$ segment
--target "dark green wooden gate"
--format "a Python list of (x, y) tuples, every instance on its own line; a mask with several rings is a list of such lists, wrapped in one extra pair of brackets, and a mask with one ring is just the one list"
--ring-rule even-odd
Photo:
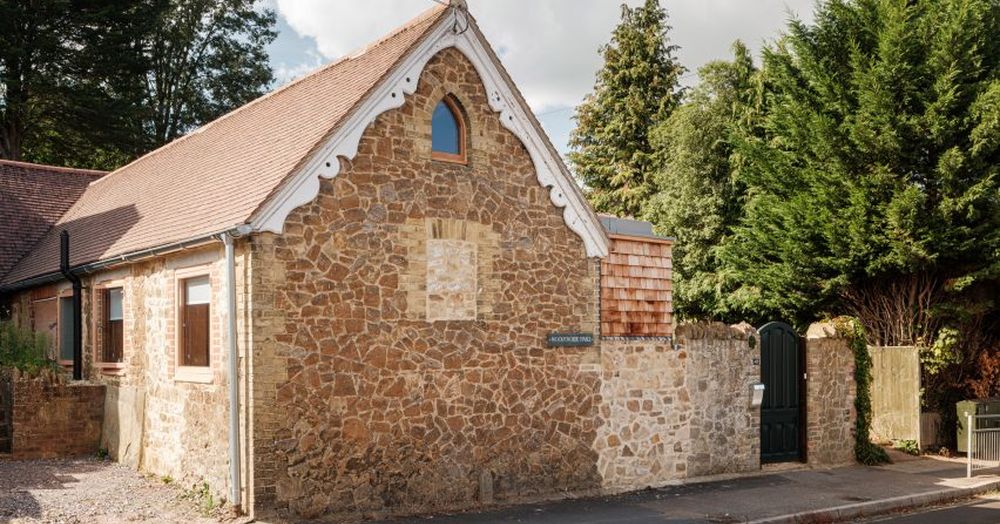
[(761, 379), (765, 387), (763, 402), (761, 408), (761, 463), (797, 461), (804, 460), (804, 431), (805, 427), (804, 406), (804, 348), (801, 337), (787, 324), (780, 322), (771, 322), (758, 329), (761, 339)]

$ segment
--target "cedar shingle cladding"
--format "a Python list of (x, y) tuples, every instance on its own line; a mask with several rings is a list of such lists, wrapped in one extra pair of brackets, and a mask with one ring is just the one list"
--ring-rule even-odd
[(90, 183), (106, 173), (99, 171), (64, 168), (5, 160), (0, 160), (0, 277), (7, 273), (20, 259), (27, 255), (30, 250), (74, 203), (78, 200)]
[(651, 337), (672, 335), (672, 267), (671, 254), (672, 244), (670, 240), (609, 235), (611, 240), (610, 255), (601, 263), (601, 335), (607, 337)]

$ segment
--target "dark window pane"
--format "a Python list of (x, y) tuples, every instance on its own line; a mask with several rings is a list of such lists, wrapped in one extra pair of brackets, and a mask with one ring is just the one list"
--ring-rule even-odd
[(73, 360), (73, 299), (70, 297), (63, 297), (59, 299), (59, 350), (60, 360), (67, 361)]
[(457, 119), (448, 104), (442, 101), (437, 105), (432, 118), (432, 151), (457, 155), (461, 154), (460, 145), (460, 131)]

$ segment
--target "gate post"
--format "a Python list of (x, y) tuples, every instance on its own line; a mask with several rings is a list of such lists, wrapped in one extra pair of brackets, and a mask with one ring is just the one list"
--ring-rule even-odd
[(967, 414), (967, 424), (966, 428), (967, 440), (967, 478), (972, 478), (972, 473), (973, 465), (972, 463), (974, 450), (973, 447), (973, 430), (974, 414)]

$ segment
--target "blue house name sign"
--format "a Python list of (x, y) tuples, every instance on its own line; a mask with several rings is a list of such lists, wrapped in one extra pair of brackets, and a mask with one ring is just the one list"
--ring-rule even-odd
[(548, 346), (553, 347), (571, 347), (592, 346), (594, 342), (594, 338), (592, 333), (549, 333), (547, 337)]

